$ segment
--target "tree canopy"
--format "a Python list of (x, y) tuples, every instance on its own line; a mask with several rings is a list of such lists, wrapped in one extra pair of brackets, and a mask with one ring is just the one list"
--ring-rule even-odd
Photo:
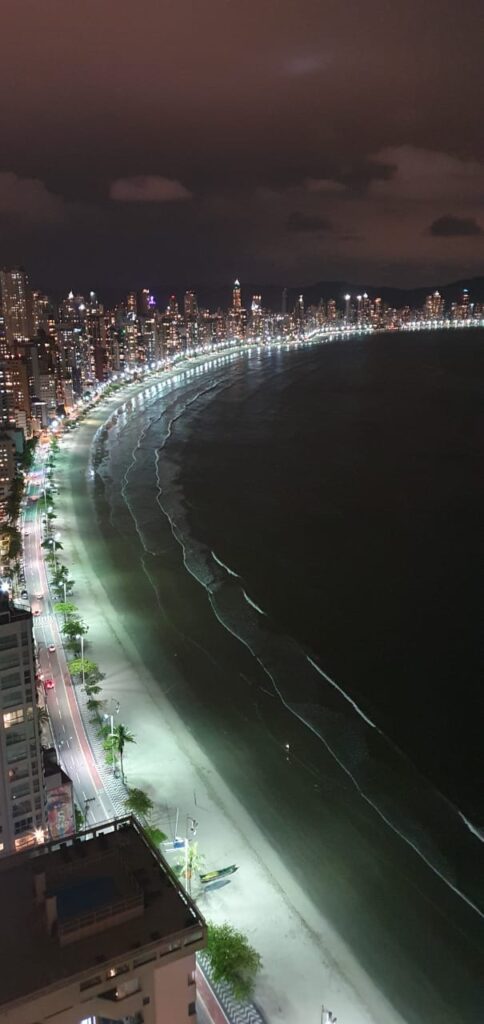
[(208, 939), (207, 946), (205, 951), (210, 963), (215, 981), (226, 981), (231, 987), (235, 997), (240, 1000), (249, 999), (253, 992), (257, 974), (261, 967), (262, 960), (259, 954), (250, 944), (245, 936), (227, 923), (220, 925), (208, 922)]
[(145, 792), (137, 788), (128, 788), (128, 795), (125, 801), (125, 805), (126, 809), (141, 818), (148, 818), (153, 809), (153, 802)]

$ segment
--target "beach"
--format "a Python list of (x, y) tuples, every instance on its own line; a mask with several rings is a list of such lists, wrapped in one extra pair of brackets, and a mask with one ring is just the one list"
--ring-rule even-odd
[[(248, 654), (215, 620), (201, 590), (166, 543), (163, 565), (164, 600), (158, 604), (146, 574), (143, 582), (135, 535), (131, 547), (110, 521), (103, 493), (86, 471), (95, 432), (122, 402), (118, 398), (99, 405), (64, 443), (58, 462), (58, 513), (65, 560), (75, 580), (75, 601), (89, 626), (88, 651), (106, 674), (105, 695), (120, 701), (120, 718), (137, 737), (125, 754), (129, 784), (146, 790), (154, 801), (162, 829), (173, 832), (177, 811), (184, 832), (187, 816), (197, 819), (199, 845), (205, 856), (207, 870), (236, 862), (240, 869), (231, 883), (204, 898), (200, 908), (207, 918), (230, 921), (246, 933), (265, 961), (256, 992), (256, 1001), (269, 1021), (320, 1021), (321, 1005), (329, 1006), (343, 1024), (410, 1022), (418, 1024), (446, 1017), (469, 1024), (482, 996), (475, 983), (481, 954), (479, 926), (469, 910), (364, 806), (329, 756), (325, 772), (326, 787), (322, 793), (320, 781), (307, 777), (301, 803), (301, 772), (278, 731), (277, 713), (268, 694), (266, 711), (272, 727), (271, 743), (264, 739), (264, 725), (246, 713), (245, 691), (256, 683)], [(295, 722), (288, 738), (290, 749), (302, 749), (302, 727)], [(226, 703), (220, 696), (230, 683), (230, 667), (238, 683)]]

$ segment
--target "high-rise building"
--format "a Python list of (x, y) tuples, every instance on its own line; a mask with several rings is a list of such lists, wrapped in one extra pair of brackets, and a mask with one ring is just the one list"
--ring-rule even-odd
[(17, 341), (29, 340), (33, 332), (32, 321), (32, 309), (31, 296), (27, 274), (23, 268), (17, 268), (9, 269), (5, 268), (0, 271), (0, 278), (1, 294), (6, 337), (8, 345), (13, 347)]
[(433, 321), (441, 319), (444, 312), (444, 301), (437, 290), (433, 293), (428, 295), (425, 300), (423, 314), (425, 319)]
[(294, 308), (294, 320), (299, 329), (301, 327), (303, 326), (305, 313), (304, 301), (304, 297), (301, 293), (297, 299)]
[(50, 332), (53, 321), (53, 311), (49, 298), (38, 291), (32, 292), (32, 329), (33, 335), (38, 335), (39, 331), (43, 331), (47, 334)]
[(97, 381), (103, 381), (108, 377), (109, 361), (109, 356), (106, 341), (106, 331), (103, 306), (98, 300), (96, 294), (91, 291), (86, 307), (85, 318), (85, 329), (89, 344), (91, 368)]
[(45, 804), (40, 743), (35, 692), (35, 671), (31, 612), (13, 604), (6, 593), (0, 592), (0, 697), (2, 704), (0, 714), (0, 853), (7, 854), (44, 840), (45, 818)]
[[(15, 453), (15, 444), (10, 435), (4, 431), (0, 431), (0, 523), (6, 518), (6, 503), (10, 493), (16, 470)], [(0, 835), (0, 844), (2, 839)]]
[(185, 321), (196, 318), (198, 314), (198, 308), (197, 297), (194, 291), (189, 290), (185, 292), (184, 299), (184, 311)]
[(250, 328), (252, 335), (256, 337), (260, 336), (262, 329), (262, 302), (261, 295), (253, 295), (251, 306), (251, 313)]
[(95, 1024), (96, 1020), (134, 1024), (185, 1024), (196, 1017), (196, 952), (207, 944), (205, 921), (164, 860), (133, 819), (119, 819), (81, 833), (78, 837), (49, 843), (0, 861), (0, 899), (2, 907), (0, 1013), (5, 1024), (45, 1024), (54, 1020), (58, 1024)]
[(240, 283), (238, 279), (236, 279), (233, 286), (232, 297), (232, 307), (235, 312), (240, 312), (241, 308), (241, 290)]
[(197, 296), (194, 291), (189, 290), (185, 292), (184, 299), (184, 315), (186, 339), (187, 348), (195, 348), (199, 342), (199, 320)]

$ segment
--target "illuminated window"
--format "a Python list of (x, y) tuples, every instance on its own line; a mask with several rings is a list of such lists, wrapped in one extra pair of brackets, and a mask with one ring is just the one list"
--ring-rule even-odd
[(13, 725), (23, 722), (24, 718), (24, 712), (22, 708), (11, 712), (4, 713), (3, 718), (4, 729), (9, 729)]

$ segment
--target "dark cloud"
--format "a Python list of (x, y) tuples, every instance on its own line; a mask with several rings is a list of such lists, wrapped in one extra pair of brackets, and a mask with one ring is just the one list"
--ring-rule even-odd
[(147, 202), (151, 203), (184, 201), (192, 198), (192, 194), (181, 182), (158, 175), (148, 175), (144, 176), (135, 176), (116, 180), (110, 185), (109, 195), (112, 200), (128, 202)]
[[(482, 271), (476, 233), (484, 207), (484, 142), (478, 98), (484, 91), (484, 5), (481, 0), (466, 0), (466, 18), (455, 18), (455, 0), (400, 0), (388, 5), (376, 0), (323, 3), (319, 0), (262, 0), (160, 3), (156, 0), (86, 0), (80, 5), (53, 0), (5, 3), (2, 10), (0, 80), (0, 137), (2, 141), (0, 176), (0, 262), (24, 262), (39, 287), (57, 286), (60, 279), (75, 287), (118, 285), (121, 276), (134, 284), (225, 279), (240, 274), (263, 285), (267, 274), (279, 283), (296, 284), (321, 275), (321, 248), (326, 276), (386, 283), (431, 283)], [(449, 209), (456, 220), (475, 225), (440, 237), (461, 237), (457, 246), (437, 246), (433, 227)]]
[(364, 191), (370, 186), (372, 182), (387, 181), (391, 180), (395, 175), (398, 167), (392, 163), (386, 163), (375, 160), (368, 159), (356, 163), (350, 167), (343, 168), (335, 177), (345, 186), (356, 191)]
[(288, 231), (298, 233), (327, 233), (333, 230), (332, 224), (327, 218), (313, 214), (307, 214), (298, 210), (290, 213), (286, 225)]
[(456, 217), (449, 215), (444, 215), (433, 221), (429, 229), (430, 234), (436, 237), (466, 237), (479, 236), (483, 235), (483, 229), (475, 218), (467, 217)]

